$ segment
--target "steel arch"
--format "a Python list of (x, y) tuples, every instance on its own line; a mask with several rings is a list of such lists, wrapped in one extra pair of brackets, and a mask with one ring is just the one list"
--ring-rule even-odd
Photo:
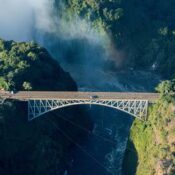
[(36, 99), (38, 100), (29, 100), (28, 103), (28, 120), (32, 120), (44, 114), (54, 110), (70, 106), (79, 105), (87, 105), (85, 104), (92, 105), (97, 105), (104, 106), (116, 109), (124, 112), (129, 114), (142, 120), (146, 120), (147, 114), (148, 104), (148, 100), (101, 100), (97, 99), (81, 100), (62, 100), (48, 99), (40, 100)]

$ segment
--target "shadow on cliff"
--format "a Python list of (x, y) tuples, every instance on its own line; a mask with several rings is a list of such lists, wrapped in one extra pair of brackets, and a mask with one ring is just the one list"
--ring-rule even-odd
[[(0, 105), (0, 175), (52, 175), (63, 175), (66, 167), (69, 162), (68, 155), (69, 151), (73, 144), (72, 139), (77, 140), (82, 133), (82, 130), (76, 128), (66, 121), (61, 119), (59, 116), (67, 115), (69, 120), (74, 123), (81, 126), (87, 126), (87, 130), (92, 128), (91, 123), (84, 114), (83, 110), (79, 107), (70, 108), (54, 111), (55, 115), (53, 113), (49, 113), (29, 122), (27, 119), (28, 110), (27, 106), (27, 102), (8, 100), (2, 105)], [(77, 85), (68, 72), (65, 72), (62, 68), (49, 54), (46, 49), (42, 48), (35, 44), (29, 43), (16, 43), (12, 41), (1, 41), (5, 47), (4, 52), (11, 56), (4, 57), (1, 62), (3, 62), (1, 67), (5, 69), (1, 76), (12, 75), (16, 75), (13, 78), (14, 89), (19, 90), (23, 90), (22, 86), (25, 81), (30, 83), (33, 90), (44, 91), (77, 91)], [(35, 59), (27, 57), (30, 52), (37, 56)], [(10, 60), (15, 60), (13, 66), (11, 66)], [(69, 135), (71, 139), (67, 139), (64, 135)], [(20, 66), (22, 65), (22, 69), (16, 69)], [(7, 60), (4, 64), (3, 60)], [(26, 64), (23, 65), (24, 61)]]
[(124, 158), (122, 168), (123, 169), (122, 174), (125, 175), (135, 175), (136, 173), (138, 161), (138, 155), (134, 145), (132, 141), (130, 140), (128, 140), (127, 147), (126, 149)]

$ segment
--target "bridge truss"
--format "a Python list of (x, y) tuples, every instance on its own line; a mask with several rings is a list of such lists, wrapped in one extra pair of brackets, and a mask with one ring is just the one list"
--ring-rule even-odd
[(7, 98), (1, 98), (0, 96), (0, 105), (3, 105), (6, 99)]
[(92, 105), (99, 105), (113, 108), (127, 113), (142, 120), (146, 120), (147, 116), (148, 100), (102, 100), (98, 99), (80, 100), (73, 100), (53, 99), (41, 99), (42, 100), (38, 99), (34, 100), (28, 100), (28, 119), (29, 121), (34, 119), (48, 112), (58, 109), (70, 106), (77, 105), (87, 104)]

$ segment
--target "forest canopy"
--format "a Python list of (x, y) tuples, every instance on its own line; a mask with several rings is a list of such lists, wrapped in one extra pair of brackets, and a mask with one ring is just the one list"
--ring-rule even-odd
[[(41, 47), (33, 42), (27, 42), (29, 43), (24, 42), (4, 41), (0, 39), (0, 90), (33, 90), (31, 89), (39, 90), (44, 90), (48, 89), (53, 90), (62, 89), (74, 89), (75, 84), (66, 80), (71, 79), (70, 75), (62, 70), (58, 63), (50, 56), (46, 49)], [(40, 77), (40, 79), (37, 78)], [(46, 86), (47, 83), (47, 88)]]
[[(67, 0), (65, 3), (66, 14), (70, 17), (73, 15), (78, 15), (79, 17), (91, 22), (92, 26), (98, 30), (96, 31), (106, 31), (110, 36), (116, 48), (125, 52), (127, 59), (126, 58), (123, 66), (131, 66), (138, 69), (146, 69), (150, 70), (155, 71), (160, 74), (165, 78), (171, 78), (175, 75), (175, 71), (174, 67), (175, 63), (175, 54), (174, 50), (175, 46), (175, 23), (173, 22), (175, 19), (174, 6), (175, 8), (175, 1), (173, 0), (166, 1), (162, 0), (113, 0)], [(55, 0), (56, 3), (59, 4), (60, 0)]]

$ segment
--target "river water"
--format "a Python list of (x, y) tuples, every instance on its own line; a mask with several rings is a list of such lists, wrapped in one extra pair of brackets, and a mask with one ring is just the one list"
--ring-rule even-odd
[[(95, 106), (91, 105), (84, 108), (90, 119), (94, 124), (93, 132), (86, 137), (81, 139), (80, 143), (81, 149), (76, 146), (72, 149), (71, 156), (71, 162), (69, 168), (65, 171), (65, 175), (120, 175), (122, 171), (122, 162), (125, 150), (129, 132), (133, 119), (133, 117), (123, 112), (108, 108), (99, 106)], [(89, 67), (77, 65), (63, 65), (64, 69), (71, 73), (72, 76), (77, 83), (80, 91), (86, 91), (141, 91), (152, 91), (157, 83), (159, 82), (159, 77), (153, 74), (148, 72), (128, 70), (129, 71), (111, 72), (105, 72), (101, 70), (95, 69), (93, 70), (93, 74), (87, 74), (86, 70), (90, 70)]]

